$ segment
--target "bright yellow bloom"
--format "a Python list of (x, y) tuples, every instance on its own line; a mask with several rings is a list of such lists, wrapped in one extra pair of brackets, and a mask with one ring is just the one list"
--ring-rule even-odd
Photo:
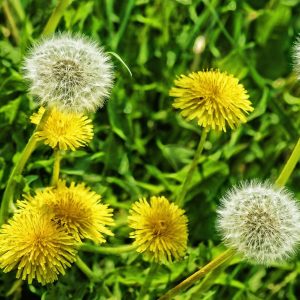
[(173, 203), (171, 203), (164, 197), (156, 197), (154, 196), (150, 198), (150, 203), (143, 198), (133, 204), (128, 218), (130, 227), (134, 229), (130, 236), (135, 239), (133, 244), (137, 246), (137, 251), (141, 253), (144, 252), (150, 257), (154, 258), (155, 261), (160, 262), (172, 261), (172, 257), (177, 260), (184, 255), (187, 247), (187, 239), (188, 235), (187, 230), (187, 218), (184, 214), (184, 210)]
[(106, 205), (101, 203), (101, 196), (92, 191), (83, 184), (75, 184), (73, 181), (69, 187), (67, 187), (65, 181), (59, 181), (56, 187), (36, 191), (35, 196), (26, 195), (26, 201), (18, 201), (19, 208), (31, 210), (35, 208), (51, 215), (51, 219), (58, 225), (65, 229), (67, 233), (71, 234), (77, 241), (86, 238), (90, 239), (97, 243), (101, 243), (106, 242), (102, 234), (113, 235), (113, 234), (106, 226), (106, 225), (110, 226), (114, 224), (112, 217), (112, 209)]
[[(62, 112), (52, 107), (50, 114), (42, 128), (42, 129), (35, 133), (37, 138), (53, 148), (57, 147), (62, 150), (66, 150), (70, 149), (74, 151), (76, 149), (89, 143), (93, 137), (93, 126), (90, 119), (82, 114), (78, 113), (70, 113)], [(32, 123), (38, 124), (46, 108), (41, 107), (37, 113), (33, 114), (30, 118)]]
[(51, 283), (58, 279), (59, 274), (65, 274), (65, 268), (70, 267), (71, 263), (75, 261), (77, 252), (74, 238), (66, 233), (63, 229), (58, 227), (47, 215), (40, 214), (35, 212), (30, 214), (28, 211), (25, 213), (20, 213), (15, 215), (8, 223), (3, 225), (0, 230), (0, 266), (6, 273), (16, 268), (17, 272), (16, 277), (25, 280), (27, 279), (29, 284), (34, 279), (43, 284)]
[(182, 75), (174, 81), (175, 85), (170, 91), (170, 95), (176, 98), (173, 104), (174, 107), (182, 110), (181, 115), (189, 120), (196, 119), (199, 125), (204, 127), (209, 130), (226, 131), (226, 124), (232, 129), (239, 124), (247, 121), (245, 113), (253, 111), (247, 92), (237, 79), (231, 75), (211, 70), (213, 71), (193, 72), (186, 76)]

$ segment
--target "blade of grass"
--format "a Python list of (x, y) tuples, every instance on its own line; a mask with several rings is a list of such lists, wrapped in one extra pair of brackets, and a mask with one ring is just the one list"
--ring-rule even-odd
[(11, 33), (17, 45), (21, 44), (20, 43), (20, 36), (19, 31), (16, 24), (15, 19), (10, 9), (10, 7), (7, 0), (5, 0), (3, 3), (3, 11), (8, 23), (11, 30)]
[(135, 4), (135, 0), (129, 0), (126, 2), (122, 2), (127, 4), (126, 5), (125, 12), (121, 19), (121, 24), (118, 31), (114, 37), (111, 44), (112, 49), (115, 50), (117, 49), (118, 45), (121, 40), (123, 36), (129, 20), (132, 10)]

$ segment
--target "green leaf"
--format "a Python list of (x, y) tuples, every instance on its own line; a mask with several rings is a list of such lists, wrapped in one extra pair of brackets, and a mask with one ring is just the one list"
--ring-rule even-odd
[(14, 121), (17, 115), (21, 100), (21, 97), (19, 97), (9, 102), (5, 105), (1, 107), (0, 108), (0, 114), (2, 113), (9, 124), (12, 124)]

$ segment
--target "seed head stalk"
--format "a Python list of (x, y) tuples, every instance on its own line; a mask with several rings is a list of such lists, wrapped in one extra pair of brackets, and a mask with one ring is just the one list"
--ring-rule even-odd
[(35, 134), (42, 127), (48, 116), (50, 112), (45, 111), (40, 122), (34, 131), (28, 142), (22, 152), (18, 161), (14, 167), (7, 182), (6, 189), (5, 189), (1, 203), (0, 214), (0, 226), (7, 220), (9, 211), (10, 204), (13, 202), (15, 189), (17, 182), (18, 178), (17, 177), (21, 175), (25, 165), (33, 152), (36, 148), (38, 144), (38, 141)]
[(196, 168), (200, 157), (204, 148), (204, 146), (208, 133), (207, 129), (203, 129), (202, 132), (199, 143), (197, 148), (192, 162), (189, 169), (186, 177), (183, 183), (177, 198), (176, 200), (176, 204), (180, 207), (184, 206), (185, 198), (185, 196), (187, 192), (192, 179)]
[(285, 185), (297, 164), (300, 158), (300, 137), (293, 151), (283, 168), (280, 174), (275, 183), (277, 186), (281, 187)]

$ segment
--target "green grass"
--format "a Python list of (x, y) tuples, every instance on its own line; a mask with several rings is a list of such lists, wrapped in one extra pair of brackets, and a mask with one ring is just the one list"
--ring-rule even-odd
[[(250, 115), (248, 123), (226, 134), (211, 133), (187, 196), (186, 210), (189, 221), (189, 254), (184, 260), (169, 266), (161, 266), (155, 275), (148, 299), (154, 299), (192, 273), (223, 249), (215, 229), (216, 208), (220, 198), (229, 187), (241, 180), (257, 178), (275, 180), (299, 137), (300, 127), (300, 84), (292, 70), (292, 47), (300, 30), (300, 5), (297, 0), (250, 1), (226, 0), (176, 0), (74, 1), (65, 11), (56, 30), (85, 33), (103, 45), (105, 50), (117, 53), (131, 70), (132, 77), (121, 62), (114, 56), (116, 79), (112, 95), (105, 107), (92, 116), (95, 127), (95, 136), (88, 148), (66, 153), (62, 162), (61, 177), (85, 182), (103, 196), (104, 201), (114, 207), (117, 224), (114, 237), (108, 240), (107, 247), (130, 243), (126, 218), (130, 205), (141, 196), (164, 195), (174, 200), (187, 172), (187, 165), (192, 159), (201, 131), (195, 123), (184, 121), (173, 108), (168, 92), (176, 76), (194, 69), (198, 70), (216, 68), (233, 74), (239, 78), (249, 92), (255, 111)], [(21, 70), (22, 59), (33, 41), (39, 38), (57, 1), (11, 0), (1, 1), (0, 22), (0, 187), (3, 192), (11, 169), (33, 130), (28, 118), (36, 108), (34, 101), (27, 93)], [(135, 252), (119, 255), (80, 253), (81, 257), (95, 273), (102, 278), (100, 282), (92, 283), (75, 265), (53, 285), (42, 287), (38, 284), (18, 286), (15, 282), (14, 272), (0, 275), (0, 296), (5, 299), (136, 299), (150, 264)], [(176, 299), (297, 299), (300, 292), (300, 265), (296, 258), (288, 263), (265, 268), (235, 259), (225, 268), (218, 270)], [(49, 184), (53, 161), (51, 148), (41, 147), (34, 153), (20, 181), (18, 195)], [(298, 166), (287, 185), (300, 199), (300, 170)], [(204, 52), (197, 56), (193, 51), (193, 46), (197, 36), (206, 36), (206, 46)], [(199, 296), (199, 286), (206, 292)], [(10, 14), (15, 23), (13, 32)]]

